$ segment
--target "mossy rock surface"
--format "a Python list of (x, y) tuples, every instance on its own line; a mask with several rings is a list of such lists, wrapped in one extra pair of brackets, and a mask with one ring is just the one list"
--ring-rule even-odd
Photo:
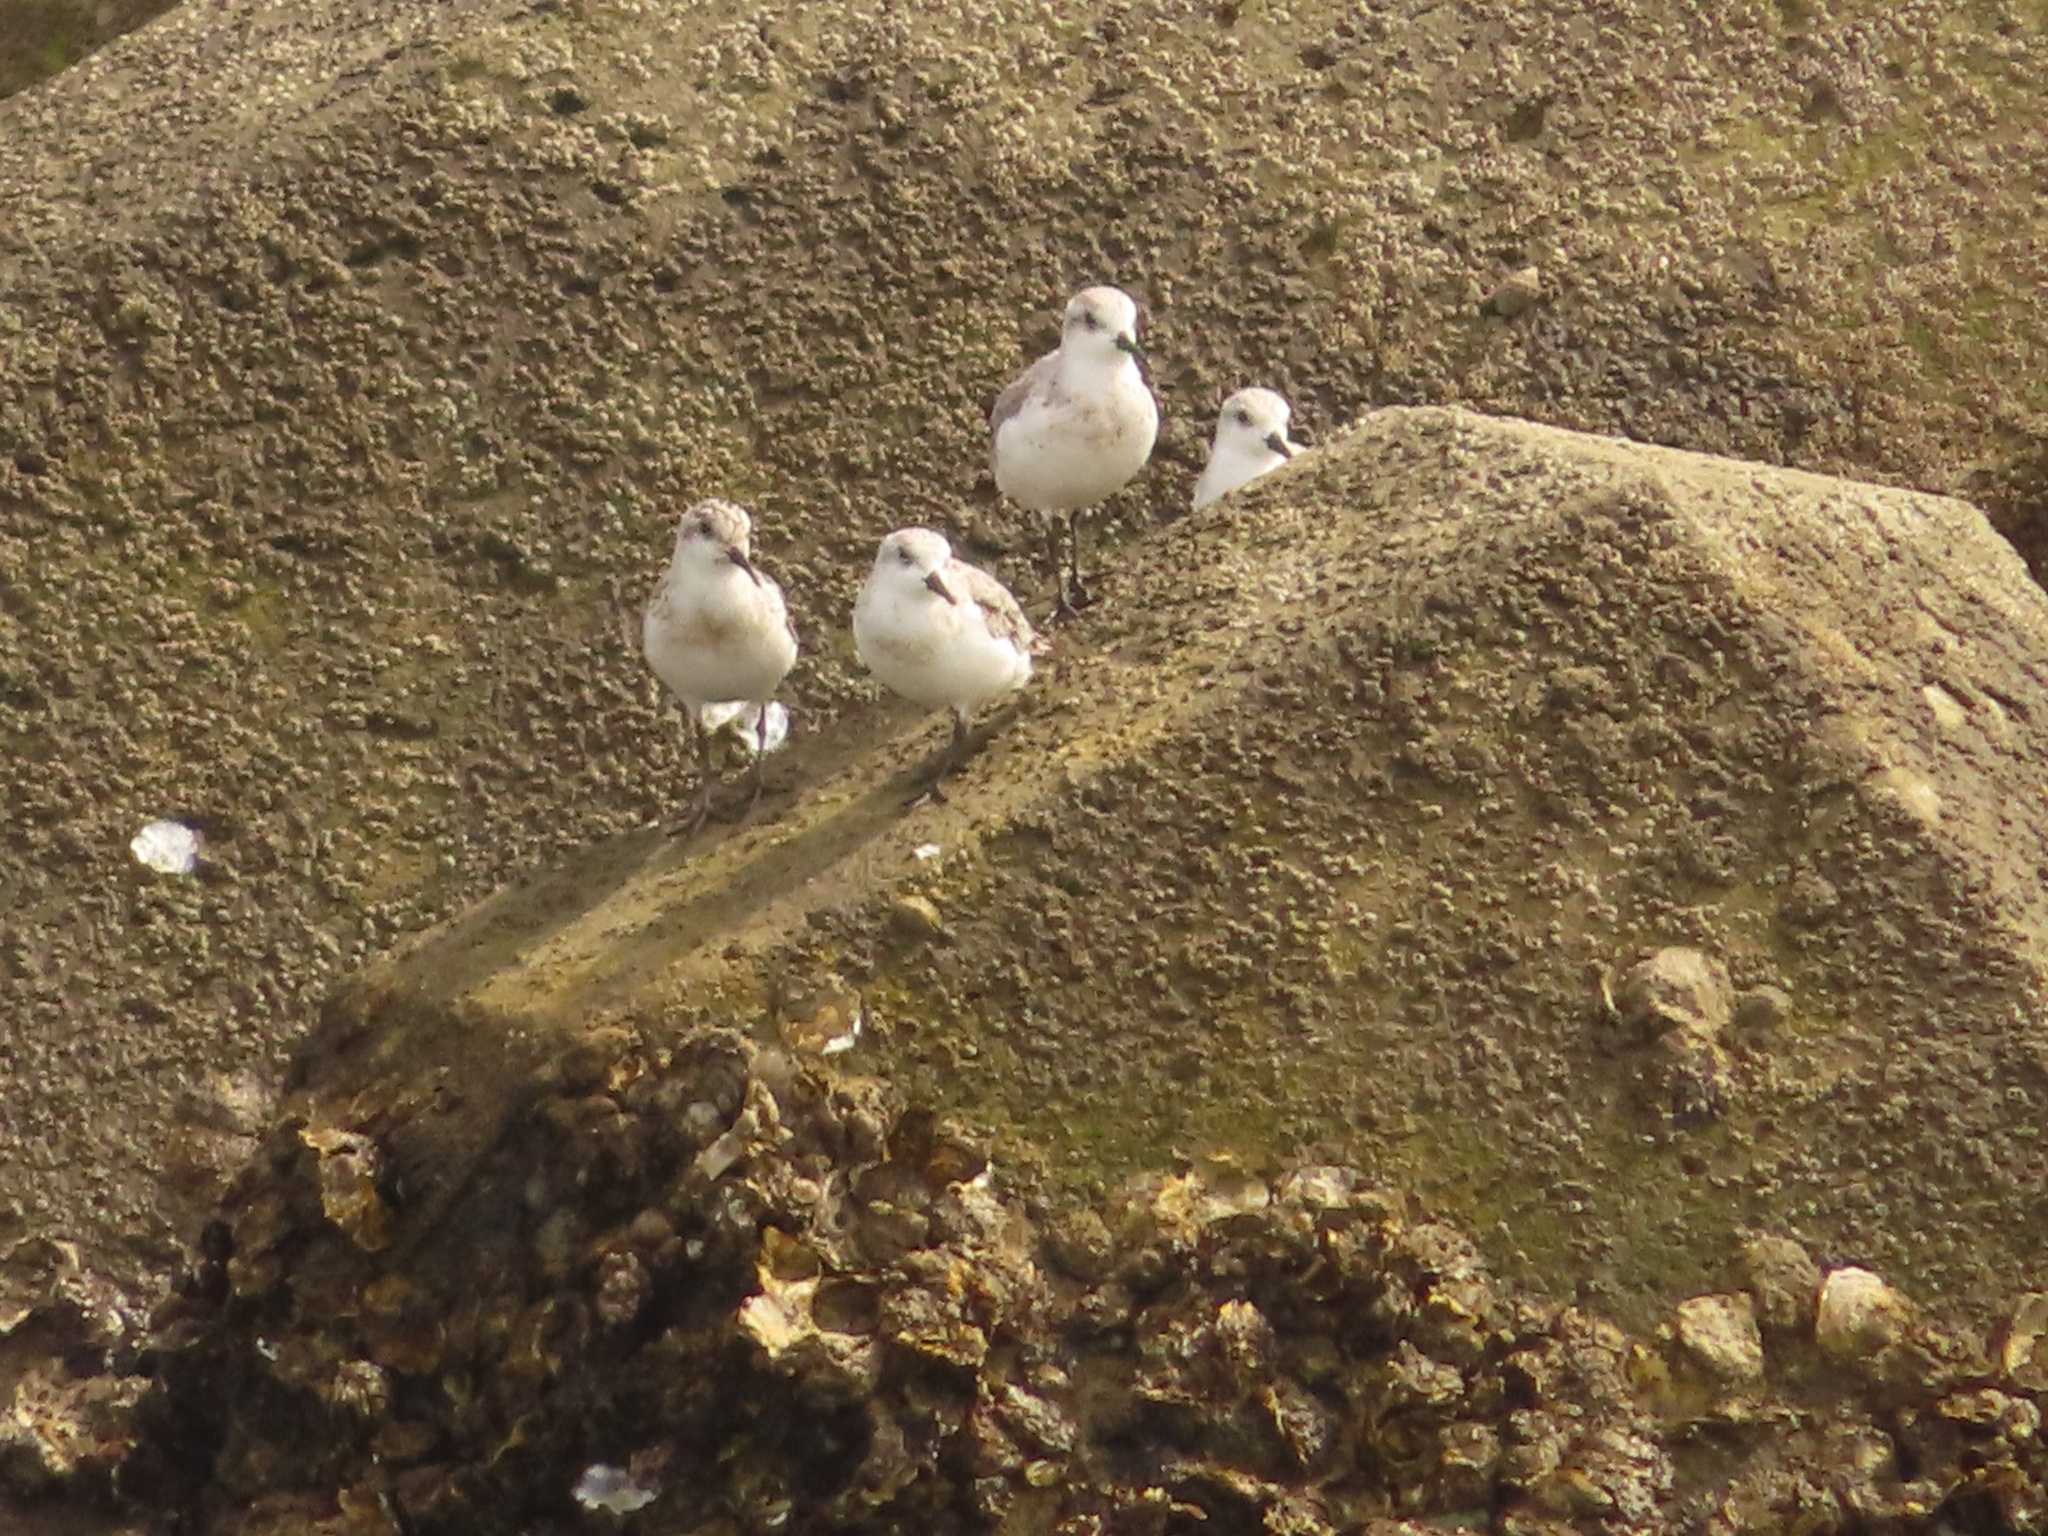
[[(86, 1270), (138, 1298), (154, 1294), (266, 1122), (266, 1101), (327, 992), (406, 937), (539, 870), (588, 871), (592, 848), (661, 860), (658, 827), (691, 790), (684, 747), (620, 626), (646, 593), (682, 502), (715, 490), (754, 506), (764, 558), (794, 592), (807, 655), (790, 685), (799, 743), (775, 770), (766, 817), (831, 867), (894, 823), (883, 799), (857, 800), (822, 830), (817, 793), (899, 723), (854, 666), (844, 620), (877, 535), (925, 521), (1030, 590), (1030, 542), (985, 475), (984, 409), (1081, 282), (1116, 277), (1145, 295), (1166, 427), (1153, 467), (1107, 516), (1110, 610), (1072, 634), (1043, 694), (1093, 711), (1085, 739), (1032, 712), (1005, 748), (1068, 743), (1078, 755), (1057, 769), (1003, 767), (985, 835), (1052, 795), (1051, 772), (1136, 795), (1146, 741), (1183, 717), (1177, 632), (1118, 655), (1147, 563), (1137, 538), (1182, 513), (1220, 393), (1252, 379), (1285, 389), (1313, 437), (1387, 404), (1450, 404), (1979, 496), (2023, 539), (2040, 487), (2043, 119), (2025, 108), (2047, 68), (2039, 6), (1607, 7), (1136, 5), (540, 4), (328, 2), (260, 8), (184, 5), (0, 108), (0, 778), (5, 1058), (17, 1099), (0, 1135), (0, 1241), (75, 1241)], [(994, 1122), (1043, 1130), (1004, 1073), (942, 1071), (941, 1042), (1039, 1075), (1080, 1163), (1108, 1175), (1188, 1138), (1346, 1139), (1398, 1169), (1420, 1162), (1365, 1081), (1370, 1029), (1309, 1102), (1288, 1106), (1275, 1076), (1226, 1111), (1200, 1086), (1219, 1065), (1192, 1024), (1127, 1035), (1098, 1083), (1059, 1082), (1084, 1060), (926, 956), (875, 954), (880, 1017), (932, 1005), (948, 1023), (888, 1046), (907, 1083), (951, 1083)], [(1184, 803), (1229, 889), (1269, 834), (1232, 819), (1240, 781), (1268, 828), (1277, 789), (1220, 741), (1195, 782), (1233, 787), (1209, 809)], [(1457, 1113), (1509, 1087), (1484, 1061), (1408, 1112), (1443, 1133), (1447, 1175), (1492, 1167), (1492, 1122)], [(1299, 975), (1268, 999), (1222, 979), (1213, 1038), (1284, 1065)], [(1331, 955), (1398, 1057), (1399, 961), (1390, 925)], [(127, 841), (162, 814), (207, 833), (205, 874), (182, 883), (136, 867)], [(1099, 903), (1104, 869), (1065, 870), (1054, 827), (1020, 833), (1008, 867), (1076, 881), (1069, 908)], [(1439, 831), (1374, 827), (1404, 859), (1454, 860), (1472, 792), (1446, 789)], [(1155, 1067), (1190, 1075), (1129, 1125), (1084, 1107)], [(1811, 955), (1781, 938), (1770, 963), (1807, 988), (1795, 1029), (1828, 1039)], [(1389, 874), (1343, 898), (1385, 916), (1425, 897)], [(1540, 297), (1510, 320), (1483, 300), (1528, 265)], [(995, 885), (938, 892), (958, 934), (977, 931), (967, 900), (1010, 901)], [(1745, 929), (1710, 903), (1732, 951), (1764, 956), (1762, 895)], [(768, 895), (740, 883), (692, 918), (725, 923)], [(625, 953), (621, 996), (675, 938), (658, 932)], [(1563, 1092), (1555, 1040), (1514, 1070)], [(47, 1300), (30, 1267), (0, 1273), (12, 1305)], [(1336, 762), (1303, 750), (1284, 769), (1328, 790)], [(1587, 770), (1634, 794), (1641, 764), (1629, 756)], [(1585, 730), (1582, 751), (1633, 751), (1620, 726)], [(1632, 941), (1674, 924), (1628, 911), (1609, 926)], [(1496, 654), (1478, 634), (1443, 651), (1478, 669)], [(1619, 1171), (1668, 1151), (1590, 1148)], [(834, 897), (857, 910), (876, 882), (847, 874)], [(1249, 930), (1248, 954), (1310, 938)], [(1642, 1224), (1670, 1214), (1646, 1176)], [(1068, 912), (1060, 946), (1098, 945)]]
[[(1021, 1382), (1108, 1448), (1070, 1477), (1118, 1510), (1309, 1530), (1320, 1515), (1601, 1521), (1669, 1488), (1764, 1530), (1828, 1526), (1802, 1490), (1840, 1487), (1838, 1521), (2022, 1520), (2041, 1478), (1984, 1449), (2030, 1402), (1942, 1399), (1975, 1365), (1884, 1374), (1854, 1434), (1671, 1392), (1611, 1324), (1472, 1289), (1477, 1260), (1408, 1203), (1455, 1217), (1522, 1297), (1578, 1291), (1632, 1325), (1727, 1272), (1752, 1225), (1873, 1266), (1939, 1311), (1983, 1318), (2040, 1260), (2023, 1201), (2039, 1185), (2038, 598), (1977, 517), (1954, 503), (1779, 474), (1781, 464), (1975, 497), (2028, 553), (2041, 547), (2046, 17), (2040, 4), (1341, 5), (406, 4), (184, 5), (0, 107), (0, 1061), (0, 1301), (29, 1407), (9, 1484), (84, 1446), (101, 1473), (120, 1449), (140, 1317), (216, 1208), (185, 1303), (152, 1340), (197, 1411), (147, 1443), (176, 1487), (274, 1532), (342, 1519), (562, 1521), (572, 1458), (640, 1449), (592, 1412), (691, 1433), (747, 1398), (661, 1396), (727, 1365), (762, 1231), (742, 1220), (711, 1289), (656, 1263), (653, 1294), (698, 1334), (582, 1356), (543, 1425), (550, 1318), (585, 1316), (622, 1274), (613, 1234), (546, 1225), (585, 1197), (548, 1171), (581, 1166), (617, 1199), (668, 1199), (673, 1167), (610, 1163), (675, 1130), (662, 1103), (597, 1101), (681, 1073), (705, 1023), (806, 1039), (862, 1010), (854, 1098), (937, 1104), (990, 1143), (1001, 1210), (934, 1161), (945, 1275), (896, 1280), (1006, 1336), (993, 1369), (945, 1387), (962, 1418)], [(844, 621), (878, 535), (924, 521), (1035, 596), (1029, 537), (986, 476), (985, 404), (1051, 333), (1066, 291), (1108, 277), (1141, 292), (1166, 425), (1152, 468), (1105, 515), (1108, 605), (1075, 628), (946, 808), (902, 818), (903, 774), (929, 738), (859, 675)], [(752, 827), (681, 845), (660, 831), (692, 790), (684, 747), (629, 637), (681, 504), (711, 491), (747, 500), (805, 634), (791, 746)], [(1359, 1199), (1335, 1291), (1296, 1197), (1277, 1240), (1303, 1267), (1246, 1294), (1266, 1230), (1190, 1236), (1183, 1185), (1152, 1226), (1088, 1235), (1124, 1175), (1226, 1150), (1243, 1192), (1301, 1158), (1345, 1158), (1394, 1192)], [(1221, 394), (1253, 380), (1285, 390), (1324, 456), (1209, 519), (1179, 523)], [(1358, 1375), (1375, 1436), (1445, 1380), (1418, 1352), (1470, 1366), (1451, 1425), (1347, 1443), (1367, 1468), (1335, 1505), (1306, 1504), (1302, 1398)], [(1297, 1359), (1261, 1355), (1256, 1314), (1229, 1313), (1242, 1379), (1154, 1379), (1134, 1406), (1126, 1358), (1105, 1345), (1069, 1392), (1046, 1370), (1064, 1329), (1108, 1326), (1199, 1364), (1225, 1303), (1300, 1318)], [(1069, 1263), (1187, 1279), (1150, 1312), (1131, 1293), (952, 1287), (953, 1259), (1026, 1254), (1049, 1222)], [(1682, 947), (1728, 986), (1719, 1032), (1644, 1027), (1640, 960)], [(1485, 1470), (1506, 1392), (1594, 1428), (1542, 1476)], [(838, 1408), (812, 1420), (763, 1384), (752, 1434), (818, 1461), (821, 1501), (861, 1447)], [(436, 1326), (469, 1327), (462, 1369), (488, 1375), (523, 1317), (503, 1423), (423, 1368)], [(812, 1157), (881, 1158), (840, 1104), (842, 1134), (732, 1175), (793, 1213)], [(1752, 460), (1735, 468), (1391, 406), (1452, 405)], [(207, 834), (199, 877), (144, 872), (127, 841), (164, 814)], [(895, 1513), (935, 1530), (979, 1498), (929, 1479)], [(790, 1512), (745, 1486), (724, 1507), (769, 1530)], [(984, 1453), (944, 1436), (917, 1449), (957, 1473)], [(906, 892), (938, 911), (936, 936), (890, 914)], [(898, 1427), (938, 1422), (913, 1372)], [(1138, 1465), (1131, 1435), (1201, 1463)]]
[(24, 90), (68, 69), (102, 45), (142, 25), (169, 8), (177, 0), (0, 0), (0, 99)]
[[(473, 1050), (542, 1056), (599, 1023), (660, 1030), (724, 1023), (797, 1040), (825, 999), (857, 994), (867, 1027), (841, 1062), (999, 1135), (1005, 1173), (1068, 1206), (1147, 1171), (1221, 1153), (1271, 1173), (1305, 1159), (1358, 1165), (1466, 1223), (1517, 1281), (1645, 1320), (1721, 1275), (1749, 1229), (1787, 1230), (1987, 1318), (2039, 1252), (2040, 952), (2039, 643), (2048, 604), (1978, 513), (1959, 503), (1444, 411), (1384, 410), (1230, 506), (1121, 552), (1119, 601), (1075, 632), (943, 807), (899, 810), (929, 736), (908, 718), (850, 761), (817, 763), (789, 804), (753, 826), (686, 843), (645, 834), (571, 861), (375, 967), (347, 1003), (342, 1055), (301, 1065), (314, 1096), (337, 1106), (466, 1070)], [(1668, 949), (1697, 950), (1722, 995), (1696, 1019), (1634, 1007), (1632, 969)], [(479, 1093), (478, 1145), (506, 1099)]]

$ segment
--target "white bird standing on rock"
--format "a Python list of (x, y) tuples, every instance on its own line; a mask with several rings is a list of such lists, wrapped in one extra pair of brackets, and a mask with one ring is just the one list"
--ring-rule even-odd
[(1271, 390), (1254, 387), (1239, 390), (1224, 401), (1213, 438), (1210, 456), (1194, 488), (1193, 509), (1202, 509), (1246, 483), (1288, 461), (1299, 449), (1286, 437), (1292, 412), (1285, 398)]
[(711, 815), (712, 785), (706, 712), (716, 705), (743, 702), (753, 707), (756, 738), (749, 811), (762, 791), (762, 760), (768, 749), (769, 700), (798, 657), (798, 640), (779, 585), (756, 567), (751, 558), (751, 519), (746, 511), (729, 501), (708, 498), (692, 506), (679, 522), (672, 558), (646, 609), (643, 621), (643, 649), (651, 669), (679, 699), (691, 723), (700, 782), (699, 797), (684, 830), (695, 831)]
[(980, 568), (954, 558), (948, 540), (933, 530), (907, 527), (882, 539), (873, 568), (856, 602), (852, 623), (857, 651), (865, 666), (890, 689), (926, 707), (950, 709), (955, 719), (952, 741), (920, 798), (944, 799), (939, 781), (964, 761), (969, 747), (969, 720), (974, 710), (1022, 687), (1032, 675), (1032, 657), (1043, 648), (1019, 604), (1001, 582)]
[[(1129, 295), (1116, 287), (1096, 286), (1077, 292), (1066, 306), (1060, 347), (1040, 358), (998, 395), (990, 416), (994, 475), (999, 492), (1041, 518), (1058, 594), (1055, 615), (1066, 616), (1089, 601), (1080, 576), (1079, 521), (1081, 513), (1118, 491), (1146, 465), (1160, 425), (1157, 403), (1141, 371), (1137, 305)], [(1059, 518), (1064, 514), (1072, 553), (1071, 590), (1061, 571)]]

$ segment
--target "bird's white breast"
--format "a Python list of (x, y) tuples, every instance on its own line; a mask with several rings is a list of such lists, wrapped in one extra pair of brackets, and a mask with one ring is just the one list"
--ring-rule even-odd
[(855, 606), (854, 629), (857, 649), (864, 664), (889, 689), (928, 707), (970, 710), (1027, 682), (1032, 669), (1029, 655), (1009, 641), (991, 634), (979, 606), (964, 597), (951, 604), (920, 587), (915, 594), (892, 590), (889, 584), (871, 578)]
[(1158, 425), (1157, 405), (1134, 367), (1118, 369), (1104, 379), (1037, 392), (995, 432), (995, 472), (999, 491), (1021, 505), (1044, 513), (1089, 507), (1118, 491), (1143, 468), (1155, 443)]
[(797, 645), (787, 623), (785, 604), (777, 584), (764, 577), (759, 583), (736, 566), (693, 578), (672, 568), (650, 604), (643, 623), (643, 646), (651, 668), (682, 700), (693, 705), (734, 700), (765, 701), (797, 659)]
[(1285, 457), (1261, 445), (1247, 448), (1233, 444), (1225, 444), (1213, 452), (1197, 482), (1193, 500), (1194, 508), (1200, 509), (1256, 478), (1289, 461)]

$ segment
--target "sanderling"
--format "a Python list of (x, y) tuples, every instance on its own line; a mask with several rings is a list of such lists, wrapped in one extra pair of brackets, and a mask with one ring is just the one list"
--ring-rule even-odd
[(779, 585), (755, 566), (750, 554), (751, 520), (743, 509), (728, 501), (710, 498), (691, 507), (678, 526), (673, 556), (644, 613), (642, 645), (651, 669), (679, 699), (690, 719), (700, 780), (699, 797), (685, 830), (694, 830), (710, 815), (712, 783), (706, 715), (715, 705), (751, 704), (756, 737), (749, 810), (760, 796), (770, 714), (768, 701), (797, 658), (798, 642)]
[(1147, 462), (1158, 432), (1158, 405), (1140, 369), (1136, 303), (1119, 288), (1100, 286), (1082, 290), (1067, 303), (1060, 347), (1042, 357), (1002, 391), (990, 412), (994, 476), (1000, 492), (1041, 517), (1058, 593), (1057, 614), (1073, 612), (1059, 560), (1059, 515), (1065, 513), (1071, 546), (1073, 604), (1087, 603), (1080, 576), (1079, 514), (1123, 488)]
[(1239, 487), (1286, 462), (1299, 448), (1286, 437), (1292, 411), (1284, 398), (1272, 390), (1254, 387), (1239, 390), (1224, 401), (1214, 434), (1209, 459), (1197, 481), (1193, 496), (1193, 509), (1200, 510)]
[(953, 740), (920, 798), (942, 798), (938, 782), (965, 759), (969, 742), (968, 720), (975, 709), (1023, 686), (1032, 674), (1032, 656), (1041, 649), (1028, 620), (1010, 592), (988, 572), (954, 558), (946, 538), (922, 527), (894, 531), (882, 539), (874, 565), (856, 603), (852, 622), (857, 651), (865, 666), (892, 690), (928, 707), (950, 709), (954, 717)]

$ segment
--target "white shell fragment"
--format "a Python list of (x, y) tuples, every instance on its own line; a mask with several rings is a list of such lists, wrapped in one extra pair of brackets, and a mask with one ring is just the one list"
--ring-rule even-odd
[(935, 842), (927, 842), (916, 846), (913, 850), (913, 858), (921, 862), (929, 861), (940, 856), (943, 850), (941, 845)]
[(827, 1040), (818, 1050), (821, 1056), (832, 1056), (851, 1050), (861, 1035), (865, 1020), (864, 1011), (857, 1010), (853, 1013), (849, 1029)]
[(191, 874), (197, 863), (201, 840), (197, 830), (176, 821), (159, 819), (144, 826), (130, 842), (131, 852), (139, 862), (161, 874)]
[(630, 1471), (609, 1464), (595, 1463), (586, 1468), (573, 1489), (574, 1498), (585, 1508), (623, 1515), (637, 1511), (654, 1501), (658, 1491), (640, 1482)]

